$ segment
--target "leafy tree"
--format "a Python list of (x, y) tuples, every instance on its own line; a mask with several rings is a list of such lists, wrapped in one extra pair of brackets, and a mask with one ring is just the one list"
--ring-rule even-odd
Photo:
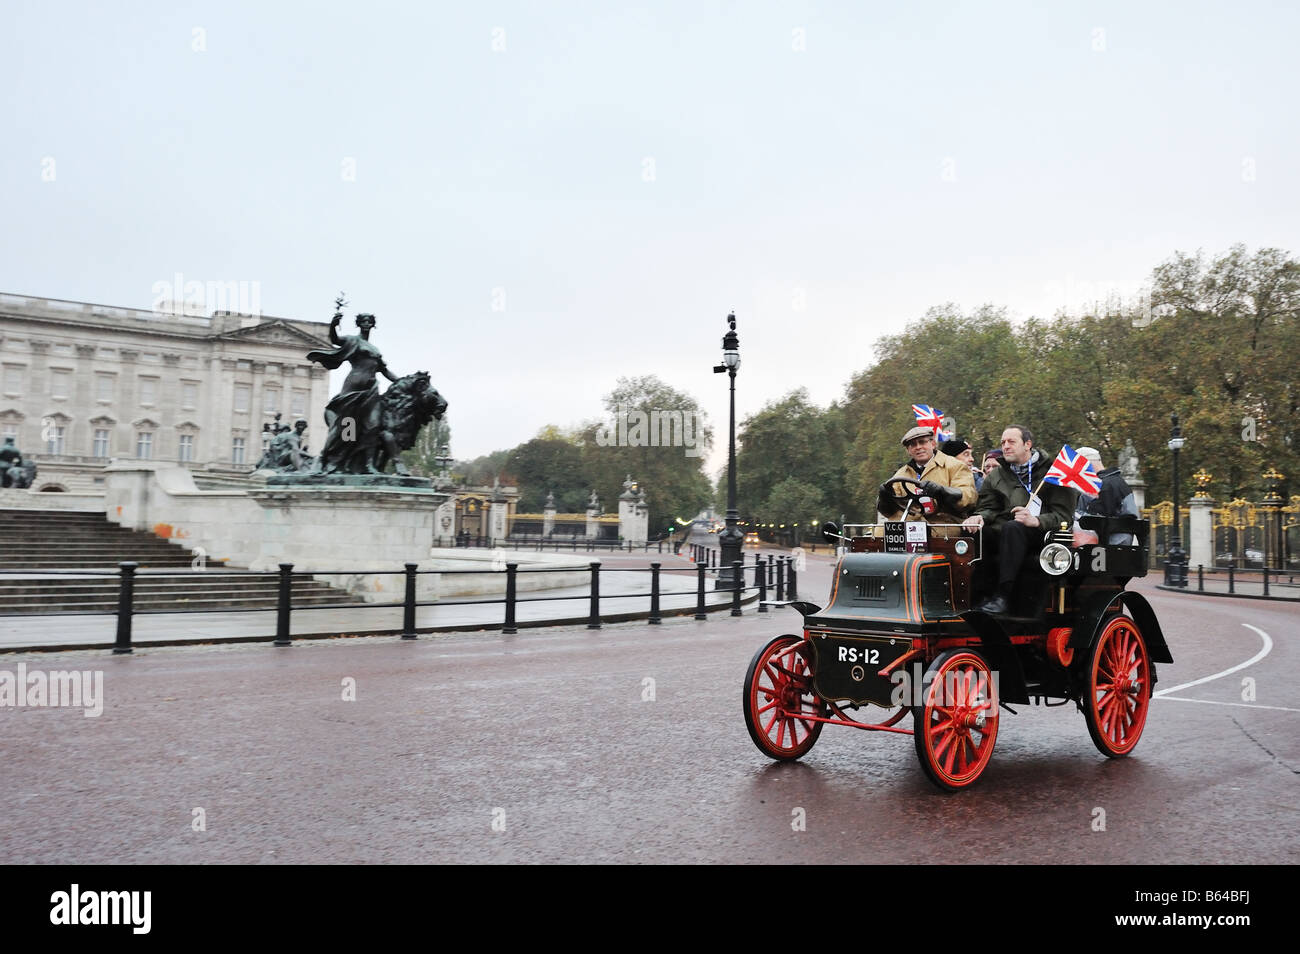
[(763, 507), (773, 519), (768, 522), (784, 523), (789, 528), (789, 535), (793, 543), (810, 533), (812, 521), (824, 522), (827, 518), (826, 502), (820, 488), (791, 477), (776, 484)]
[(431, 477), (441, 473), (441, 467), (435, 458), (450, 444), (451, 432), (449, 419), (445, 416), (440, 420), (432, 420), (421, 429), (412, 448), (401, 453), (401, 458), (413, 475)]
[(1031, 423), (1015, 418), (1018, 403), (1015, 385), (1030, 373), (1025, 357), (1019, 353), (1013, 329), (1003, 310), (985, 305), (968, 316), (951, 304), (934, 308), (900, 334), (881, 339), (876, 346), (877, 362), (849, 381), (842, 413), (854, 436), (846, 461), (848, 489), (854, 505), (845, 510), (858, 519), (871, 518), (879, 485), (907, 459), (899, 439), (916, 422), (910, 406), (919, 402), (939, 408), (954, 419), (958, 436), (968, 439), (976, 449), (994, 447), (1006, 423)]
[[(558, 436), (539, 437), (513, 448), (503, 465), (505, 470), (515, 475), (521, 494), (517, 509), (524, 513), (541, 513), (548, 493), (554, 493), (558, 512), (573, 513), (585, 510), (591, 482), (585, 471), (582, 447)], [(557, 428), (545, 428), (543, 434), (556, 435), (560, 433)]]
[[(635, 378), (619, 378), (616, 386), (604, 399), (608, 419), (588, 424), (581, 432), (583, 470), (598, 493), (605, 511), (615, 512), (626, 475), (631, 475), (646, 492), (650, 515), (650, 533), (657, 534), (681, 517), (692, 518), (711, 498), (711, 486), (701, 464), (712, 442), (712, 430), (694, 398), (669, 386), (655, 376)], [(618, 424), (620, 417), (625, 423), (621, 433)]]
[(504, 449), (464, 462), (456, 462), (455, 473), (467, 484), (473, 486), (490, 486), (498, 477), (502, 485), (516, 485), (516, 477), (505, 469), (505, 464), (511, 453), (511, 449)]
[[(848, 443), (842, 406), (835, 404), (824, 410), (809, 402), (807, 389), (799, 388), (740, 422), (738, 433), (737, 472), (737, 504), (741, 519), (748, 522), (804, 522), (811, 519), (826, 520), (846, 499), (844, 450)], [(800, 520), (779, 508), (808, 498), (788, 493), (772, 497), (777, 486), (788, 480), (813, 491), (819, 502), (818, 512)], [(716, 507), (721, 511), (726, 507), (727, 475), (725, 467), (717, 489)]]

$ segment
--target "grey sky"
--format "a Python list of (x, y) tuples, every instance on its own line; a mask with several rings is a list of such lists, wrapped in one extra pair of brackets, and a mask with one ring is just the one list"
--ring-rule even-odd
[(1220, 251), (1235, 242), (1300, 250), (1295, 8), (1267, 3), (754, 4), (18, 3), (7, 0), (1, 37), (0, 291), (150, 308), (157, 281), (255, 281), (263, 313), (326, 320), (338, 289), (379, 320), (374, 339), (398, 374), (425, 367), (451, 403), (454, 454), (462, 458), (517, 444), (548, 423), (568, 426), (600, 415), (599, 400), (620, 375), (656, 374), (701, 400), (720, 435), (726, 412), (725, 377), (711, 374), (728, 309), (737, 309), (743, 354), (738, 407), (745, 414), (801, 384), (825, 404), (871, 359), (873, 342), (941, 303), (1006, 305), (1014, 316), (1045, 315), (1114, 292), (1133, 296), (1152, 267), (1178, 249)]

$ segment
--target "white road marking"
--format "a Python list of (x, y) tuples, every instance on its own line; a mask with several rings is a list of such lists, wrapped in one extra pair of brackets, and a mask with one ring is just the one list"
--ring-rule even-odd
[(1182, 697), (1160, 696), (1163, 701), (1179, 701), (1197, 703), (1222, 705), (1295, 712), (1300, 712), (1300, 709), (1286, 707), (1221, 701), (1215, 700), (1195, 699)]
[(1250, 624), (1241, 623), (1243, 626), (1256, 632), (1263, 640), (1264, 645), (1260, 652), (1248, 660), (1218, 673), (1152, 693), (1152, 698), (1164, 697), (1176, 691), (1205, 683), (1222, 677), (1245, 668), (1265, 657), (1272, 649), (1273, 643), (1269, 635), (1261, 629)]

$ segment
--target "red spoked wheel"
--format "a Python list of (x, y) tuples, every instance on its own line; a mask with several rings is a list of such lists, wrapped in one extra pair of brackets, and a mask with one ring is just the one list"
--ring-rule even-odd
[(969, 786), (977, 780), (991, 759), (997, 737), (999, 710), (996, 681), (980, 653), (967, 650), (948, 650), (937, 657), (927, 670), (924, 703), (914, 707), (914, 741), (919, 761), (930, 780), (947, 791), (956, 791)]
[(793, 635), (783, 635), (773, 639), (758, 651), (750, 662), (745, 678), (743, 704), (746, 726), (754, 743), (763, 753), (776, 760), (798, 759), (813, 747), (825, 723), (809, 720), (807, 716), (826, 717), (826, 705), (814, 692), (811, 648), (804, 638)]
[(1088, 679), (1083, 707), (1088, 730), (1098, 750), (1110, 758), (1124, 757), (1137, 745), (1145, 724), (1152, 690), (1150, 658), (1139, 628), (1132, 618), (1121, 614), (1109, 621), (1093, 647), (1088, 666)]

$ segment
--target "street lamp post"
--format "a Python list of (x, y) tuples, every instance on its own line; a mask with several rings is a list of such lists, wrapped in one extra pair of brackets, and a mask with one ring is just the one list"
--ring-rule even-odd
[(738, 515), (736, 495), (735, 402), (735, 381), (740, 362), (734, 310), (727, 316), (728, 330), (722, 339), (723, 363), (714, 367), (714, 373), (728, 372), (730, 381), (729, 447), (728, 452), (728, 495), (724, 530), (719, 533), (720, 563), (716, 584), (716, 589), (734, 589), (743, 585), (743, 576), (737, 580), (734, 563), (741, 560), (744, 535), (738, 526)]
[(1175, 411), (1171, 416), (1172, 427), (1171, 436), (1167, 445), (1172, 453), (1173, 485), (1173, 518), (1172, 539), (1166, 562), (1165, 585), (1175, 587), (1187, 587), (1187, 561), (1181, 543), (1180, 480), (1178, 463), (1179, 453), (1185, 443), (1179, 423), (1178, 415)]

